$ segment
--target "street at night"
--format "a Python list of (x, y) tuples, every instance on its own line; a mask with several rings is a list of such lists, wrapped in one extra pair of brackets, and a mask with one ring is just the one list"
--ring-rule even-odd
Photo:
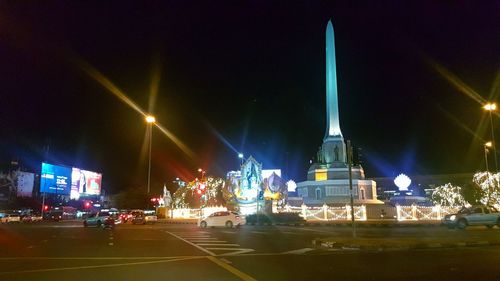
[(500, 280), (500, 178), (498, 141), (500, 134), (500, 1), (346, 1), (336, 0), (238, 1), (46, 0), (42, 1), (0, 1), (0, 281), (271, 280), (397, 281)]
[[(422, 280), (447, 280), (468, 277), (478, 280), (498, 280), (500, 272), (497, 262), (500, 257), (500, 247), (483, 246), (479, 245), (470, 247), (417, 249), (357, 250), (347, 248), (335, 251), (314, 247), (311, 242), (314, 238), (329, 237), (345, 237), (350, 235), (351, 227), (313, 226), (244, 226), (238, 229), (214, 228), (201, 229), (191, 224), (118, 225), (113, 229), (85, 228), (78, 222), (0, 226), (1, 235), (10, 241), (2, 240), (0, 246), (7, 250), (0, 253), (0, 280), (53, 280), (63, 276), (71, 276), (71, 280), (155, 280), (159, 278), (166, 280), (371, 280)], [(395, 242), (403, 238), (415, 239), (424, 236), (428, 239), (437, 238), (443, 241), (499, 241), (500, 229), (470, 228), (464, 231), (452, 230), (437, 226), (421, 227), (390, 228), (362, 227), (357, 228), (359, 239), (371, 239), (379, 237), (391, 238)]]

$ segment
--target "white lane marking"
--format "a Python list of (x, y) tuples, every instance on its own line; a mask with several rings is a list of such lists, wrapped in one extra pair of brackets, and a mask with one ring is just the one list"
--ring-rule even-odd
[(111, 240), (115, 239), (113, 237), (109, 237), (110, 241)]
[(216, 238), (206, 236), (208, 237), (187, 237), (183, 236), (183, 238), (191, 240), (198, 239), (203, 239), (207, 240), (214, 239), (218, 239)]
[(206, 249), (191, 242), (190, 241), (183, 238), (177, 235), (167, 231), (167, 233), (189, 244), (193, 246), (206, 253), (207, 253), (212, 256), (215, 256), (216, 254)]
[(228, 241), (218, 240), (193, 240), (187, 239), (190, 241), (194, 243), (225, 243)]
[(301, 234), (293, 232), (282, 231), (281, 233), (286, 234), (297, 235), (301, 235)]
[(251, 231), (251, 233), (260, 234), (270, 234), (266, 232), (255, 231)]
[(196, 243), (197, 245), (202, 246), (220, 246), (237, 247), (241, 246), (238, 244), (230, 244), (222, 243), (224, 244), (210, 243)]
[(233, 263), (228, 260), (224, 258), (220, 258), (220, 260), (228, 264), (232, 264)]
[(305, 253), (314, 250), (311, 248), (302, 248), (304, 249), (300, 249), (288, 251), (281, 253), (284, 254), (303, 254)]
[(255, 251), (253, 250), (255, 249), (241, 248), (208, 248), (206, 249), (213, 250), (230, 251), (232, 252), (221, 254), (218, 255), (220, 256), (228, 256), (241, 254), (251, 252)]
[(110, 246), (113, 246), (114, 244), (115, 243), (111, 242), (107, 244)]
[(220, 231), (223, 233), (232, 234), (236, 234), (236, 232), (230, 231)]

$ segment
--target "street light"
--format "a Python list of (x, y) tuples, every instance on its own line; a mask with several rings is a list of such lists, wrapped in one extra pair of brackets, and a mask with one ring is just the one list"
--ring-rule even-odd
[(240, 163), (242, 166), (244, 157), (243, 153), (238, 153), (238, 158), (239, 158), (241, 163)]
[(145, 119), (148, 125), (149, 144), (149, 148), (148, 167), (148, 171), (147, 188), (147, 192), (149, 195), (150, 191), (150, 184), (151, 164), (151, 157), (152, 137), (152, 126), (156, 121), (155, 117), (151, 115), (149, 115), (145, 117)]
[(200, 181), (202, 181), (205, 173), (207, 171), (202, 170), (204, 169), (199, 168), (198, 171), (200, 174)]
[(487, 156), (488, 152), (488, 148), (491, 148), (492, 147), (492, 143), (493, 142), (489, 141), (484, 144), (484, 150), (485, 160), (486, 170), (489, 174), (488, 160)]
[(490, 123), (491, 131), (491, 139), (492, 137), (491, 144), (490, 148), (491, 146), (493, 149), (493, 155), (495, 166), (495, 171), (498, 171), (498, 166), (496, 154), (496, 144), (494, 134), (494, 129), (492, 116), (492, 112), (496, 110), (497, 108), (496, 103), (493, 103), (489, 102), (491, 103), (486, 103), (483, 107), (483, 109), (489, 112)]

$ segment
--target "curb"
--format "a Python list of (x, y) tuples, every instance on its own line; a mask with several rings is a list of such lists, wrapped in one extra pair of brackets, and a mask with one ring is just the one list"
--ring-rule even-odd
[(197, 225), (197, 224), (196, 220), (195, 222), (187, 221), (157, 221), (157, 223), (170, 224), (190, 224)]
[(496, 246), (500, 246), (500, 241), (475, 241), (463, 242), (441, 243), (417, 243), (413, 245), (403, 245), (399, 246), (395, 245), (375, 244), (367, 246), (356, 244), (333, 242), (323, 242), (320, 240), (314, 239), (311, 244), (319, 250), (336, 251), (403, 251), (414, 250), (437, 249), (449, 249), (456, 248), (475, 247)]

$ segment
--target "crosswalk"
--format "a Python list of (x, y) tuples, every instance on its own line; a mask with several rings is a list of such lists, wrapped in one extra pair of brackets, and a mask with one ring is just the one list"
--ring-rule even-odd
[(187, 232), (173, 232), (165, 231), (166, 233), (171, 235), (191, 245), (212, 256), (231, 256), (249, 253), (256, 250), (249, 248), (242, 248), (241, 245), (223, 240), (219, 240), (217, 237), (212, 237), (211, 233), (205, 231)]

